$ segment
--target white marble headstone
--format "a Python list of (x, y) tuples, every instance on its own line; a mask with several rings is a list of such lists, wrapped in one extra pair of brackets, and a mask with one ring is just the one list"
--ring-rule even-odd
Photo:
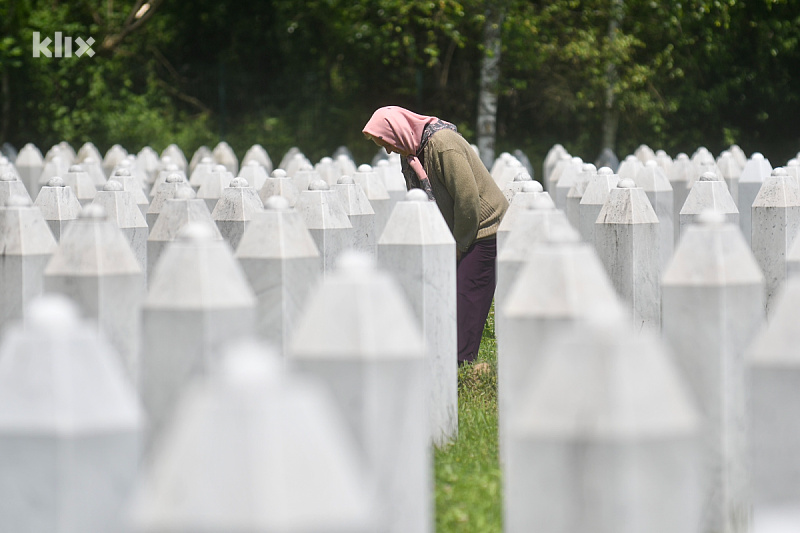
[(616, 290), (629, 307), (635, 330), (647, 329), (653, 331), (660, 331), (660, 289), (659, 284), (660, 240), (658, 230), (658, 219), (643, 189), (636, 187), (631, 179), (621, 179), (616, 188), (612, 190), (598, 217), (595, 227), (595, 248)]
[(761, 327), (764, 316), (764, 278), (738, 227), (726, 222), (722, 213), (708, 212), (703, 214), (699, 224), (688, 227), (662, 280), (662, 302), (663, 336), (674, 350), (676, 362), (694, 395), (705, 420), (703, 428), (704, 452), (703, 466), (707, 479), (703, 501), (704, 508), (703, 531), (747, 532), (750, 521), (752, 506), (750, 493), (748, 437), (746, 411), (747, 391), (744, 376), (744, 353)]
[(680, 212), (680, 224), (681, 236), (692, 225), (698, 222), (700, 215), (709, 210), (722, 214), (725, 220), (738, 225), (739, 221), (739, 212), (725, 182), (722, 177), (709, 172), (706, 172), (694, 183)]
[(141, 303), (144, 295), (144, 273), (134, 252), (125, 236), (117, 225), (108, 219), (105, 209), (99, 205), (91, 204), (83, 208), (80, 218), (72, 222), (66, 229), (45, 270), (45, 291), (61, 293), (77, 303), (84, 316), (95, 321), (122, 358), (122, 363), (131, 381), (136, 384), (138, 373), (140, 318)]
[(660, 168), (655, 160), (649, 160), (636, 175), (634, 182), (645, 191), (658, 219), (658, 228), (660, 269), (664, 268), (672, 256), (674, 245), (674, 225), (673, 221), (674, 211), (674, 198), (673, 191), (665, 172)]
[(286, 198), (289, 203), (290, 207), (294, 207), (300, 194), (293, 180), (287, 176), (286, 172), (282, 169), (275, 169), (267, 179), (259, 190), (259, 198), (265, 203), (272, 196), (281, 196)]
[(25, 185), (29, 195), (32, 197), (38, 193), (39, 187), (39, 178), (44, 166), (43, 156), (37, 147), (31, 143), (27, 143), (19, 152), (16, 160), (14, 164), (18, 171), (21, 179)]
[(257, 345), (238, 343), (227, 347), (218, 369), (203, 379), (197, 379), (181, 398), (173, 424), (157, 448), (132, 506), (132, 531), (136, 533), (188, 533), (200, 531), (209, 533), (262, 532), (371, 533), (375, 531), (373, 502), (368, 498), (371, 492), (358, 449), (329, 395), (319, 384), (285, 372), (276, 356)]
[(435, 202), (429, 201), (427, 194), (419, 188), (408, 192), (405, 200), (397, 204), (378, 243), (378, 264), (393, 275), (405, 292), (427, 342), (428, 408), (430, 419), (430, 431), (434, 444), (441, 446), (456, 439), (458, 430), (457, 363), (458, 348), (457, 327), (456, 254), (455, 241)]
[(134, 253), (145, 276), (147, 267), (147, 242), (149, 231), (147, 223), (136, 203), (134, 194), (129, 191), (124, 191), (122, 184), (112, 178), (106, 184), (102, 190), (98, 191), (92, 203), (103, 207), (109, 219), (118, 226), (128, 241)]
[(147, 244), (148, 274), (152, 274), (166, 244), (176, 238), (181, 228), (189, 222), (200, 222), (209, 225), (215, 238), (219, 240), (223, 238), (212, 218), (206, 203), (201, 199), (196, 198), (194, 191), (189, 188), (180, 188), (172, 199), (167, 200), (164, 204), (162, 210), (150, 231)]
[(321, 380), (332, 390), (336, 403), (346, 416), (349, 430), (358, 443), (378, 492), (380, 525), (376, 530), (397, 533), (417, 532), (426, 533), (433, 531), (432, 467), (426, 393), (425, 343), (416, 318), (400, 288), (388, 274), (375, 268), (374, 263), (367, 255), (350, 251), (340, 258), (336, 270), (327, 277), (316, 294), (311, 296), (307, 308), (296, 329), (289, 351), (289, 360), (292, 366)]
[(602, 167), (597, 172), (588, 182), (580, 200), (579, 209), (579, 223), (577, 227), (583, 240), (594, 246), (594, 240), (595, 222), (612, 189), (616, 188), (619, 178), (609, 167)]
[(257, 213), (263, 211), (263, 204), (254, 188), (250, 187), (247, 181), (243, 178), (234, 178), (224, 190), (222, 195), (216, 204), (211, 214), (224, 239), (228, 241), (232, 248), (236, 249), (247, 226)]
[(769, 161), (761, 153), (757, 152), (752, 154), (744, 166), (740, 175), (739, 184), (738, 206), (740, 213), (740, 226), (747, 242), (751, 245), (752, 227), (751, 222), (752, 206), (760, 190), (765, 178), (769, 177), (772, 171), (772, 166)]
[(255, 297), (241, 268), (227, 242), (215, 238), (215, 227), (212, 222), (191, 222), (181, 229), (177, 239), (168, 245), (150, 277), (150, 285), (144, 302), (142, 316), (141, 395), (150, 421), (147, 441), (152, 444), (158, 437), (170, 418), (183, 386), (195, 377), (205, 375), (215, 363), (218, 350), (224, 342), (254, 333)]
[(21, 319), (25, 308), (28, 303), (43, 292), (43, 277), (45, 266), (58, 246), (39, 209), (31, 205), (30, 200), (27, 196), (15, 196), (8, 199), (0, 209), (0, 302), (0, 330), (12, 320)]
[(316, 180), (309, 185), (309, 189), (301, 192), (295, 207), (302, 216), (319, 250), (323, 273), (327, 274), (332, 270), (337, 257), (345, 250), (353, 247), (355, 240), (353, 227), (346, 212), (338, 193), (330, 188), (324, 180)]
[(300, 214), (289, 206), (288, 200), (280, 196), (274, 196), (267, 199), (264, 211), (257, 214), (247, 227), (236, 251), (236, 255), (257, 298), (257, 313), (256, 332), (258, 336), (268, 342), (283, 354), (296, 324), (311, 292), (322, 279), (322, 267), (318, 249)]
[(509, 463), (504, 472), (505, 532), (524, 533), (545, 531), (613, 533), (626, 532), (659, 533), (696, 532), (702, 515), (702, 473), (699, 467), (701, 418), (667, 350), (653, 336), (636, 334), (631, 328), (609, 318), (579, 323), (544, 350), (540, 371), (525, 378), (523, 404), (509, 424)]
[(104, 339), (99, 338), (96, 329), (80, 319), (78, 309), (65, 298), (51, 295), (35, 301), (26, 309), (26, 324), (9, 329), (0, 346), (0, 530), (9, 532), (114, 533), (124, 529), (124, 508), (134, 484), (140, 460), (140, 440), (144, 422), (136, 393), (119, 363), (119, 357)]
[(751, 244), (753, 252), (766, 280), (766, 308), (769, 315), (773, 299), (786, 277), (786, 256), (800, 229), (800, 188), (793, 178), (789, 177), (783, 168), (777, 168), (772, 171), (772, 175), (765, 179), (752, 205), (751, 218), (752, 235)]

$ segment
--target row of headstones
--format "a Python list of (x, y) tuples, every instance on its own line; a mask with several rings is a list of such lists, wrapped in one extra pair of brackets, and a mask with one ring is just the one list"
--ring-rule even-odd
[[(333, 301), (334, 300), (338, 301), (343, 299), (352, 298), (355, 293), (352, 288), (348, 289), (340, 288), (338, 293), (338, 297), (333, 297)], [(374, 345), (381, 344), (385, 342), (385, 333), (375, 333), (375, 337), (367, 339), (365, 342), (373, 343)], [(343, 329), (347, 329), (347, 326), (343, 326), (342, 324), (338, 324), (332, 329), (334, 330), (331, 334), (335, 339), (341, 340), (341, 333)], [(530, 495), (527, 493), (520, 493), (509, 486), (509, 494), (520, 494), (520, 499), (530, 498)], [(597, 283), (591, 283), (597, 281), (597, 277), (588, 276), (588, 285), (590, 286), (595, 285), (601, 288), (599, 292), (602, 292), (602, 285), (598, 285)], [(530, 190), (527, 192), (539, 192), (533, 183), (523, 184), (523, 188)], [(534, 280), (529, 283), (535, 283), (540, 286), (544, 284), (536, 283), (537, 279), (542, 279), (541, 276), (534, 275), (532, 276), (526, 276), (527, 280)], [(500, 345), (502, 346), (504, 341), (502, 340), (504, 337), (502, 333), (503, 329), (498, 323), (499, 328), (498, 333), (500, 337)], [(526, 348), (530, 351), (531, 347), (535, 345), (529, 342), (527, 344), (523, 342), (519, 345)], [(558, 269), (556, 269), (552, 276), (545, 276), (546, 279), (557, 279), (556, 274), (561, 271)], [(563, 291), (565, 287), (570, 287), (567, 285), (558, 283), (553, 286)], [(340, 391), (340, 394), (348, 393), (352, 394), (352, 387), (347, 386), (347, 387), (342, 386), (348, 390), (344, 391), (345, 392)], [(335, 311), (327, 313), (322, 313), (320, 316), (324, 318), (336, 313), (339, 311)], [(320, 344), (316, 347), (323, 346), (330, 346), (331, 343), (320, 342)], [(364, 274), (359, 274), (352, 277), (360, 279), (364, 277)], [(506, 358), (502, 356), (502, 349), (501, 351), (501, 366), (506, 359)], [(511, 374), (516, 375), (524, 376), (525, 372), (520, 372), (516, 373)], [(225, 296), (230, 296), (229, 292), (232, 292), (227, 290), (221, 291), (227, 295)], [(521, 329), (531, 332), (531, 328), (529, 326)], [(450, 261), (452, 262), (452, 244), (449, 253), (451, 257)], [(539, 193), (539, 196), (544, 199), (546, 199), (545, 194)], [(322, 320), (318, 320), (317, 323), (327, 323), (324, 319)], [(545, 301), (552, 303), (553, 301), (552, 294), (550, 299)], [(576, 270), (573, 268), (572, 270), (568, 269), (563, 269), (569, 272), (573, 272)], [(585, 261), (581, 260), (575, 264), (584, 264)], [(426, 202), (421, 205), (426, 205), (430, 207), (434, 207)], [(374, 334), (375, 329), (368, 329), (365, 331), (373, 332)], [(501, 381), (503, 378), (504, 372), (501, 370)], [(200, 261), (194, 261), (193, 264), (200, 264)], [(195, 234), (194, 239), (196, 241), (199, 236)], [(614, 313), (606, 313), (610, 316), (614, 316)], [(596, 372), (592, 371), (590, 375), (594, 376)], [(501, 391), (507, 388), (501, 385)], [(548, 227), (548, 224), (543, 224), (542, 227)], [(193, 240), (192, 239), (191, 235), (188, 235), (189, 240)], [(629, 406), (636, 405), (633, 401)], [(208, 254), (198, 254), (202, 257)], [(512, 522), (510, 520), (506, 522), (510, 525)], [(548, 260), (552, 263), (552, 256)], [(175, 280), (181, 277), (179, 276), (175, 276)], [(503, 401), (501, 392), (501, 406)], [(614, 496), (619, 496), (619, 493), (615, 493)], [(565, 292), (565, 294), (573, 294), (570, 292)], [(386, 322), (390, 322), (390, 320), (385, 318)], [(586, 280), (580, 282), (582, 283), (586, 283)], [(225, 297), (220, 296), (220, 300)], [(418, 214), (414, 216), (418, 218)], [(686, 466), (682, 462), (681, 465)], [(405, 252), (402, 256), (405, 257)], [(417, 283), (420, 280), (417, 278)], [(592, 308), (592, 305), (587, 307)], [(187, 283), (188, 286), (192, 284)], [(524, 181), (530, 181), (529, 179)], [(219, 279), (220, 277), (213, 279)], [(510, 328), (509, 331), (513, 331)], [(611, 337), (615, 337), (612, 334)], [(335, 385), (333, 389), (336, 389)], [(559, 502), (563, 504), (565, 502)], [(183, 269), (186, 270), (191, 270), (189, 269)], [(380, 331), (380, 328), (377, 329)], [(594, 402), (591, 403), (594, 405)], [(569, 240), (569, 238), (566, 239)], [(369, 308), (372, 309), (372, 307)], [(352, 400), (352, 398), (349, 399)]]
[[(81, 165), (89, 175), (96, 189), (101, 189), (107, 178), (120, 166), (129, 168), (143, 185), (151, 186), (162, 171), (179, 171), (186, 175), (193, 175), (198, 166), (205, 164), (204, 174), (210, 170), (208, 163), (225, 166), (226, 172), (246, 178), (255, 188), (259, 189), (264, 178), (273, 171), (273, 164), (269, 155), (261, 145), (255, 144), (248, 149), (242, 160), (241, 169), (236, 154), (224, 140), (212, 150), (205, 146), (199, 147), (188, 162), (183, 152), (176, 144), (169, 145), (160, 156), (150, 147), (145, 147), (136, 154), (129, 154), (121, 145), (113, 145), (103, 157), (91, 142), (86, 143), (76, 152), (66, 141), (55, 145), (43, 156), (40, 150), (32, 144), (27, 144), (12, 160), (0, 155), (0, 171), (4, 166), (14, 165), (30, 196), (35, 198), (40, 189), (53, 177), (66, 175), (72, 165)], [(304, 190), (310, 180), (308, 172), (314, 170), (332, 186), (343, 175), (352, 175), (357, 168), (347, 147), (341, 147), (334, 152), (333, 157), (324, 157), (314, 166), (297, 147), (293, 147), (285, 154), (277, 168), (285, 170), (290, 177), (298, 177), (301, 183), (300, 190)], [(90, 199), (93, 194), (87, 180), (80, 179), (80, 187), (72, 183), (79, 200)], [(375, 167), (389, 155), (382, 151), (376, 156)], [(192, 185), (199, 185), (204, 176), (199, 176), (192, 181)], [(257, 163), (263, 168), (263, 172), (252, 165)]]
[[(709, 171), (694, 182), (681, 211), (680, 241), (664, 269), (659, 268), (655, 210), (643, 185), (605, 169), (580, 168), (590, 174), (582, 199), (596, 187), (605, 191), (605, 202), (592, 215), (594, 226), (576, 224), (548, 195), (529, 186), (515, 196), (499, 232), (498, 285), (496, 293), (501, 457), (504, 474), (505, 531), (550, 531), (751, 532), (754, 502), (756, 532), (796, 531), (800, 525), (800, 453), (800, 428), (793, 415), (799, 403), (800, 356), (792, 317), (800, 301), (800, 279), (794, 279), (783, 288), (765, 324), (767, 287), (758, 253), (767, 262), (784, 261), (782, 247), (751, 248), (743, 236), (727, 186)], [(753, 239), (758, 243), (757, 231), (787, 233), (786, 198), (797, 198), (795, 178), (778, 171), (766, 178), (753, 203)], [(642, 333), (643, 319), (635, 319), (637, 296), (660, 313), (657, 325)], [(760, 224), (761, 209), (771, 214), (772, 225)], [(581, 227), (595, 230), (593, 234), (577, 232)], [(652, 335), (661, 330), (664, 343)], [(635, 281), (650, 276), (649, 284)], [(789, 273), (797, 267), (789, 260)]]
[[(37, 424), (49, 448), (80, 447), (80, 457), (63, 457), (43, 476), (31, 478), (31, 472), (53, 456), (33, 454), (9, 472), (10, 487), (23, 477), (25, 489), (9, 500), (7, 518), (10, 530), (25, 530), (36, 520), (64, 525), (65, 531), (112, 531), (119, 523), (119, 509), (136, 469), (129, 468), (138, 452), (135, 445), (143, 434), (146, 448), (166, 450), (152, 452), (154, 488), (142, 497), (150, 502), (136, 515), (153, 531), (178, 522), (187, 531), (216, 513), (224, 514), (219, 531), (230, 531), (235, 520), (308, 520), (308, 508), (363, 511), (363, 502), (332, 500), (322, 479), (315, 500), (277, 514), (275, 507), (241, 508), (251, 498), (267, 502), (279, 496), (246, 493), (221, 479), (234, 472), (245, 474), (260, 461), (276, 461), (269, 447), (251, 462), (229, 465), (260, 446), (238, 436), (277, 429), (235, 427), (229, 443), (242, 450), (187, 449), (171, 442), (207, 443), (208, 437), (193, 439), (182, 434), (192, 415), (172, 415), (187, 383), (199, 376), (211, 376), (219, 358), (219, 348), (225, 341), (259, 333), (281, 347), (293, 335), (297, 342), (283, 350), (301, 366), (327, 380), (347, 420), (348, 433), (367, 472), (368, 495), (379, 502), (371, 507), (370, 526), (342, 526), (336, 517), (318, 517), (334, 531), (428, 531), (432, 528), (430, 444), (449, 442), (457, 433), (455, 330), (455, 243), (439, 211), (421, 191), (413, 191), (395, 207), (374, 253), (402, 285), (404, 296), (398, 297), (386, 275), (379, 275), (362, 259), (353, 260), (336, 276), (329, 267), (321, 287), (317, 288), (326, 264), (319, 260), (330, 241), (331, 219), (340, 219), (340, 197), (320, 180), (298, 196), (298, 209), (291, 208), (289, 197), (270, 197), (244, 233), (235, 254), (208, 220), (207, 208), (186, 186), (164, 205), (194, 204), (198, 211), (206, 210), (205, 224), (188, 224), (190, 216), (173, 222), (182, 238), (167, 244), (151, 274), (145, 297), (142, 269), (121, 230), (93, 203), (83, 209), (81, 217), (66, 227), (57, 248), (39, 209), (23, 196), (12, 196), (0, 212), (0, 229), (4, 242), (2, 258), (4, 288), (39, 286), (75, 299), (82, 315), (96, 321), (113, 346), (118, 346), (124, 379), (99, 378), (94, 364), (113, 365), (72, 354), (62, 364), (74, 366), (60, 378), (49, 372), (50, 381), (42, 382), (13, 356), (0, 355), (10, 388), (5, 406), (12, 420), (5, 433), (16, 442), (30, 443), (33, 436), (24, 429)], [(57, 404), (72, 407), (71, 391), (87, 402), (121, 410), (119, 421), (108, 410), (99, 420), (81, 406), (69, 412), (75, 423), (85, 424), (86, 435), (107, 434), (109, 424), (121, 430), (106, 443), (84, 450), (63, 427), (63, 418), (48, 410), (54, 393), (63, 393)], [(324, 228), (317, 243), (302, 214), (305, 203), (317, 208)], [(305, 464), (305, 475), (291, 481), (298, 498), (317, 485), (316, 473)], [(49, 346), (63, 345), (78, 319), (53, 316), (52, 321), (67, 324)], [(34, 510), (29, 503), (41, 497), (70, 504)], [(142, 414), (131, 410), (139, 394), (149, 424), (143, 433)], [(94, 499), (75, 492), (74, 483), (105, 496)], [(358, 240), (352, 229), (337, 239), (353, 248)], [(47, 318), (43, 319), (31, 340), (46, 339)], [(219, 466), (211, 472), (198, 468), (194, 458), (214, 453), (200, 463)], [(332, 459), (326, 468), (341, 476), (346, 465)], [(41, 365), (56, 364), (53, 359), (63, 354), (41, 352)], [(197, 499), (171, 500), (190, 486)], [(212, 488), (220, 491), (218, 502), (201, 501)], [(301, 441), (281, 448), (316, 452)], [(191, 431), (200, 431), (222, 422), (202, 420)], [(117, 385), (127, 380), (134, 402), (118, 398), (130, 395)], [(29, 324), (37, 321), (35, 310), (24, 317)], [(291, 436), (300, 440), (306, 428), (300, 427)], [(306, 454), (292, 458), (301, 469)], [(180, 463), (186, 468), (176, 473), (171, 465)], [(345, 500), (354, 496), (342, 488)]]
[[(385, 225), (392, 206), (405, 195), (405, 180), (388, 161), (382, 161), (374, 171), (366, 165), (357, 170), (352, 164), (352, 178), (342, 174), (344, 165), (320, 162), (323, 168), (316, 170), (310, 166), (296, 165), (293, 177), (288, 170), (279, 169), (268, 175), (265, 168), (255, 160), (248, 160), (236, 180), (224, 167), (204, 156), (188, 178), (178, 165), (168, 164), (153, 179), (152, 185), (136, 179), (136, 161), (122, 160), (119, 167), (112, 171), (110, 183), (104, 183), (98, 192), (87, 172), (78, 166), (72, 166), (65, 176), (50, 178), (36, 197), (35, 205), (40, 206), (57, 239), (66, 223), (77, 218), (81, 205), (100, 202), (126, 233), (142, 265), (152, 268), (165, 241), (174, 238), (174, 232), (166, 224), (156, 225), (157, 219), (166, 202), (188, 183), (205, 202), (224, 237), (236, 248), (244, 227), (263, 206), (263, 202), (272, 195), (283, 195), (293, 207), (305, 190), (336, 190), (341, 200), (329, 214), (323, 205), (314, 205), (313, 196), (331, 196), (326, 193), (304, 195), (300, 207), (306, 215), (312, 231), (321, 230), (328, 224), (333, 229), (350, 229), (344, 219), (350, 217), (353, 231), (361, 236), (359, 246), (369, 250)], [(0, 187), (0, 204), (12, 194), (26, 194), (20, 182)], [(329, 263), (338, 246), (334, 231), (329, 231), (331, 236), (323, 250), (323, 256)], [(291, 169), (293, 163), (305, 157), (296, 152), (287, 165)], [(335, 184), (329, 187), (329, 182), (321, 179), (325, 173)], [(13, 173), (6, 172), (3, 179), (14, 180)], [(146, 218), (136, 213), (135, 204)], [(344, 154), (338, 159), (350, 161)], [(193, 216), (206, 218), (199, 212)], [(83, 191), (78, 196), (74, 191)]]
[[(767, 312), (771, 307), (774, 296), (786, 274), (786, 257), (800, 256), (800, 241), (793, 247), (800, 223), (800, 162), (794, 157), (783, 168), (775, 168), (759, 153), (754, 153), (748, 160), (736, 145), (721, 154), (716, 161), (706, 149), (698, 149), (691, 159), (681, 153), (674, 162), (660, 150), (658, 156), (644, 146), (637, 150), (643, 160), (634, 155), (626, 157), (615, 176), (608, 169), (600, 173), (590, 164), (584, 164), (564, 152), (558, 157), (559, 148), (554, 147), (545, 163), (545, 172), (556, 206), (566, 211), (569, 220), (580, 232), (583, 239), (598, 246), (598, 250), (607, 265), (614, 260), (598, 241), (597, 231), (608, 229), (594, 223), (603, 208), (612, 218), (606, 222), (618, 223), (626, 215), (642, 243), (634, 246), (631, 253), (647, 258), (657, 254), (658, 266), (651, 261), (638, 262), (643, 266), (641, 276), (650, 280), (650, 287), (641, 292), (629, 287), (626, 292), (652, 293), (658, 277), (652, 272), (661, 272), (670, 259), (684, 227), (706, 209), (712, 209), (725, 215), (726, 219), (738, 223), (767, 279)], [(611, 194), (611, 190), (618, 184), (643, 190), (652, 209), (647, 208), (640, 192), (631, 192), (631, 207), (619, 203), (619, 193)], [(658, 328), (657, 297), (654, 308), (646, 301), (642, 302), (641, 323)], [(605, 205), (611, 195), (619, 205), (611, 209)], [(647, 226), (654, 224), (657, 234), (649, 236)], [(622, 280), (614, 279), (615, 284), (622, 290)], [(626, 209), (624, 215), (614, 209)]]

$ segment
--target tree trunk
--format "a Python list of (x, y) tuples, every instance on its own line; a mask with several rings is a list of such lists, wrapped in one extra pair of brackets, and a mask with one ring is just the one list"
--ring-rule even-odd
[(480, 84), (478, 99), (477, 128), (477, 142), (481, 159), (487, 168), (491, 168), (494, 159), (496, 132), (496, 122), (501, 50), (501, 31), (506, 11), (496, 2), (492, 2), (488, 6), (483, 32), (483, 40), (484, 54), (481, 61)]
[[(605, 79), (606, 83), (604, 112), (602, 130), (602, 148), (601, 152), (606, 149), (615, 152), (616, 139), (619, 117), (615, 104), (615, 98), (614, 91), (617, 80), (616, 64), (614, 62), (613, 58), (609, 58), (606, 66)], [(612, 0), (608, 29), (609, 48), (613, 50), (613, 45), (619, 25), (623, 16), (624, 0)]]

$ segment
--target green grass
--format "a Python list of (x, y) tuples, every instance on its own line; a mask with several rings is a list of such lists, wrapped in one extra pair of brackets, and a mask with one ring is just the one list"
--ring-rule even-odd
[(465, 365), (459, 369), (458, 381), (459, 401), (459, 436), (455, 442), (434, 451), (435, 471), (436, 533), (502, 533), (501, 474), (498, 459), (497, 418), (497, 354), (494, 330), (494, 312), (492, 308), (484, 330), (477, 363), (484, 362), (489, 363), (490, 371), (484, 374), (473, 371), (473, 365)]

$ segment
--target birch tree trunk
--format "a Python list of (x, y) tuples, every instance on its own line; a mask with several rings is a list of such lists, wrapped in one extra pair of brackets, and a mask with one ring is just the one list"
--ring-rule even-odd
[[(615, 153), (615, 148), (619, 116), (615, 104), (615, 97), (614, 90), (618, 79), (615, 65), (612, 53), (608, 61), (605, 74), (606, 82), (605, 101), (604, 114), (602, 128), (602, 147), (601, 154), (605, 148)], [(617, 31), (623, 15), (624, 0), (612, 0), (609, 20), (608, 31), (609, 48), (613, 51)]]
[(481, 61), (480, 84), (478, 99), (477, 128), (477, 142), (482, 162), (490, 169), (494, 160), (496, 132), (496, 122), (501, 50), (501, 31), (505, 15), (505, 11), (499, 2), (491, 2), (488, 6), (483, 32), (483, 40), (484, 54)]

